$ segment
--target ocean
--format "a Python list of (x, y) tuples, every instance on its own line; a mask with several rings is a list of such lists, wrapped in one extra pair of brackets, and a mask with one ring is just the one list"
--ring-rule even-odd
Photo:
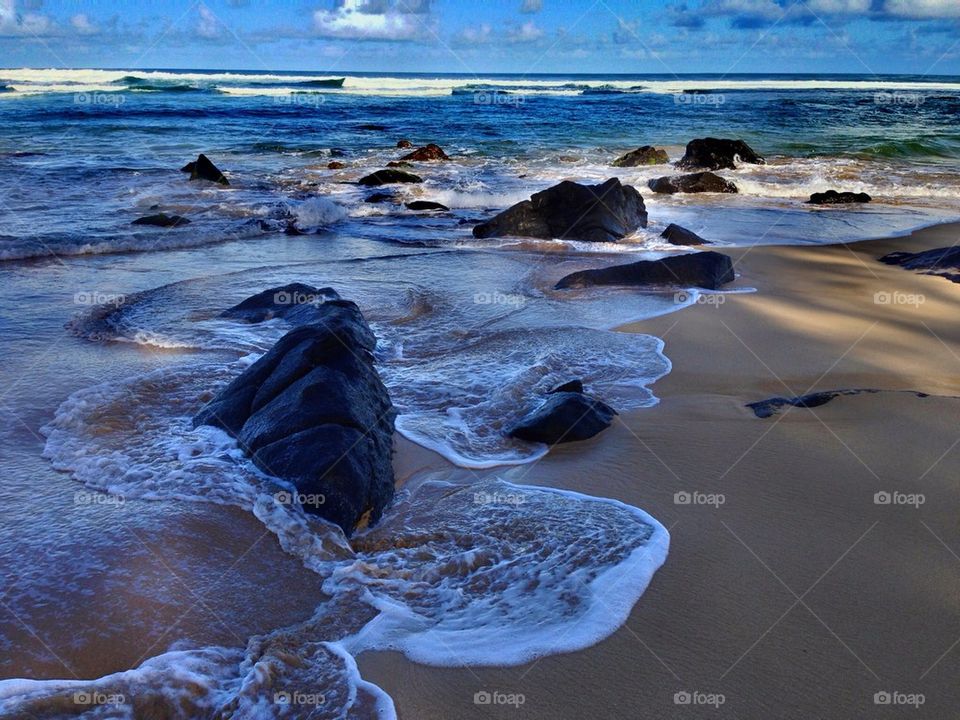
[[(658, 237), (667, 224), (677, 222), (720, 246), (835, 243), (897, 234), (960, 217), (960, 78), (891, 76), (487, 76), (287, 73), (154, 70), (36, 70), (0, 69), (0, 327), (3, 337), (0, 563), (4, 570), (0, 651), (0, 712), (56, 716), (66, 697), (112, 698), (109, 710), (121, 716), (144, 694), (191, 717), (229, 708), (239, 716), (283, 716), (296, 698), (318, 717), (393, 717), (392, 699), (360, 676), (354, 658), (365, 650), (396, 650), (415, 662), (439, 665), (508, 665), (592, 645), (619, 628), (668, 554), (669, 532), (645, 511), (610, 500), (525, 485), (523, 469), (545, 455), (547, 447), (508, 439), (502, 431), (543, 392), (574, 377), (620, 411), (656, 405), (656, 381), (672, 369), (662, 338), (613, 331), (623, 323), (684, 310), (701, 297), (695, 289), (555, 291), (556, 279), (578, 269), (681, 252)], [(224, 433), (189, 422), (198, 407), (290, 329), (281, 320), (242, 326), (217, 315), (255, 292), (292, 282), (331, 287), (359, 304), (378, 338), (377, 364), (399, 412), (397, 430), (408, 440), (438, 453), (465, 472), (413, 476), (379, 525), (345, 542), (337, 531), (277, 498), (285, 487), (256, 470)], [(615, 176), (640, 189), (651, 225), (615, 244), (472, 238), (472, 225), (562, 179), (596, 182)], [(736, 195), (653, 195), (646, 181), (675, 172), (671, 167), (614, 168), (614, 158), (643, 144), (663, 147), (674, 162), (690, 139), (711, 136), (743, 138), (768, 161), (721, 172), (741, 189)], [(416, 213), (397, 203), (369, 203), (355, 180), (401, 156), (400, 139), (441, 145), (453, 162), (417, 164), (425, 182), (395, 189), (398, 201), (432, 200), (450, 207), (447, 213)], [(179, 168), (203, 152), (229, 176), (229, 187), (188, 181)], [(810, 194), (832, 188), (871, 194), (868, 206), (817, 208), (804, 204)], [(214, 618), (170, 616), (198, 576), (218, 599), (197, 593)], [(237, 529), (278, 546), (271, 562), (253, 560), (263, 548), (232, 556), (227, 541)], [(159, 229), (130, 224), (138, 217), (161, 211), (186, 217), (191, 224)], [(117, 649), (130, 636), (148, 638), (146, 653)], [(284, 587), (305, 588), (294, 608), (284, 601)], [(52, 639), (67, 630), (67, 651)]]

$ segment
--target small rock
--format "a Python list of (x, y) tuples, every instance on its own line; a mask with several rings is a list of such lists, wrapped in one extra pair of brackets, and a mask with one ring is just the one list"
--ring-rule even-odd
[(419, 148), (408, 154), (400, 158), (401, 160), (412, 161), (426, 161), (449, 160), (449, 158), (439, 146), (431, 143), (423, 147)]
[(614, 160), (612, 164), (615, 167), (633, 167), (662, 164), (666, 164), (669, 160), (668, 156), (665, 150), (649, 146), (644, 146), (627, 153)]
[(168, 215), (164, 213), (158, 213), (138, 218), (131, 223), (137, 225), (147, 225), (161, 227), (176, 227), (182, 225), (188, 224), (192, 221), (183, 217), (175, 215)]
[(204, 154), (200, 154), (196, 161), (191, 162), (184, 166), (180, 171), (190, 173), (190, 180), (202, 179), (224, 185), (229, 185), (229, 181), (225, 176)]
[(414, 174), (391, 168), (377, 171), (362, 178), (357, 183), (367, 186), (377, 186), (386, 184), (403, 183), (419, 183), (423, 182), (422, 178)]
[(809, 204), (819, 205), (838, 204), (865, 203), (869, 203), (872, 199), (868, 193), (840, 192), (832, 189), (825, 192), (812, 194), (807, 202)]
[(406, 208), (417, 211), (447, 211), (450, 209), (443, 204), (431, 201), (425, 201), (419, 200), (406, 203)]
[(664, 177), (653, 179), (648, 182), (649, 188), (657, 193), (663, 194), (686, 193), (737, 193), (738, 189), (735, 184), (711, 172), (703, 172), (685, 175)]
[(707, 170), (730, 169), (735, 169), (736, 161), (753, 164), (765, 164), (765, 160), (744, 142), (739, 140), (710, 138), (694, 139), (687, 144), (685, 155), (676, 164), (677, 168), (688, 169), (702, 168)]
[(659, 236), (671, 244), (682, 246), (691, 246), (709, 244), (708, 242), (695, 233), (676, 224), (671, 223), (667, 227)]
[(602, 285), (620, 285), (631, 286), (662, 285), (678, 287), (697, 287), (715, 290), (735, 279), (732, 261), (729, 256), (711, 251), (670, 256), (659, 260), (638, 262), (576, 272), (562, 278), (556, 285), (555, 289), (581, 288)]

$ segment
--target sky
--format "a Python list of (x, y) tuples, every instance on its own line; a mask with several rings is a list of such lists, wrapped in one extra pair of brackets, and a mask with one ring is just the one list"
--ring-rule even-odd
[(0, 67), (121, 68), (184, 68), (274, 70), (487, 73), (824, 73), (960, 75), (960, 0), (0, 0)]

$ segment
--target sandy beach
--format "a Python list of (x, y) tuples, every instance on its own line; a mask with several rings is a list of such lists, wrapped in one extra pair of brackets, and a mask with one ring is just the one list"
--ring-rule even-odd
[[(960, 529), (956, 523), (960, 399), (960, 334), (955, 317), (958, 285), (876, 262), (887, 252), (952, 246), (960, 239), (960, 225), (944, 225), (888, 240), (822, 247), (762, 247), (730, 250), (739, 276), (735, 287), (757, 289), (755, 293), (705, 296), (690, 310), (622, 328), (662, 336), (674, 370), (654, 386), (658, 407), (626, 414), (610, 430), (589, 441), (557, 449), (536, 464), (496, 473), (515, 482), (549, 485), (620, 500), (646, 509), (671, 530), (671, 553), (623, 628), (593, 648), (512, 668), (436, 668), (416, 665), (391, 652), (360, 655), (361, 674), (393, 696), (400, 718), (713, 717), (765, 718), (950, 717), (960, 700)], [(757, 418), (744, 404), (776, 396), (792, 397), (814, 391), (870, 388), (885, 392), (843, 396), (817, 408), (789, 408), (767, 419)], [(446, 466), (438, 457), (401, 440), (396, 461), (399, 478)]]

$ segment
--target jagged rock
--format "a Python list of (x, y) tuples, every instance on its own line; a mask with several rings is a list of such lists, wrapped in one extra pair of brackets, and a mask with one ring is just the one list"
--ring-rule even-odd
[(709, 138), (693, 139), (687, 144), (685, 155), (676, 163), (677, 167), (684, 169), (695, 169), (700, 168), (709, 170), (726, 169), (734, 169), (737, 159), (742, 163), (759, 164), (765, 164), (765, 160), (744, 142), (740, 140)]
[(834, 204), (867, 203), (872, 200), (871, 196), (866, 193), (840, 192), (831, 189), (825, 192), (812, 194), (807, 202), (811, 204), (819, 205)]
[(168, 215), (164, 213), (157, 213), (136, 219), (130, 224), (139, 225), (147, 225), (161, 227), (175, 227), (191, 223), (190, 219), (175, 215)]
[(395, 492), (391, 459), (395, 414), (389, 396), (374, 367), (373, 356), (376, 340), (357, 306), (350, 301), (334, 300), (315, 306), (315, 319), (288, 332), (263, 356), (224, 389), (194, 417), (194, 425), (212, 425), (229, 432), (261, 471), (294, 485), (303, 509), (338, 524), (348, 536), (365, 518), (375, 523)]
[(711, 172), (701, 172), (692, 174), (664, 177), (653, 179), (648, 182), (649, 188), (655, 192), (663, 194), (686, 193), (737, 193), (738, 189), (735, 184)]
[(666, 285), (684, 287), (697, 287), (715, 290), (736, 278), (730, 256), (711, 251), (706, 251), (672, 256), (658, 260), (638, 262), (604, 268), (579, 271), (566, 276), (555, 285), (556, 289), (582, 288), (600, 285)]
[(180, 171), (190, 173), (190, 180), (202, 179), (224, 185), (229, 185), (229, 181), (223, 173), (204, 154), (200, 154), (195, 162), (193, 161), (184, 166)]
[(616, 241), (647, 225), (647, 215), (642, 197), (635, 188), (621, 184), (618, 178), (611, 178), (602, 184), (592, 186), (566, 181), (533, 195), (530, 200), (520, 202), (474, 228), (473, 233), (476, 238), (519, 236), (549, 239), (554, 238), (593, 241)]
[(283, 318), (298, 324), (314, 321), (316, 306), (332, 300), (340, 300), (340, 295), (331, 287), (318, 288), (302, 283), (292, 283), (287, 285), (271, 288), (248, 298), (240, 303), (222, 312), (221, 317), (235, 319), (250, 323), (257, 323), (277, 317)]
[(545, 401), (516, 424), (508, 430), (508, 435), (522, 440), (552, 445), (560, 443), (584, 440), (594, 436), (609, 427), (617, 413), (613, 408), (594, 397), (585, 394), (580, 391), (566, 391), (558, 389), (550, 393)]
[(667, 227), (659, 236), (671, 244), (682, 246), (692, 246), (710, 244), (710, 243), (695, 233), (676, 224), (671, 223)]
[(614, 160), (612, 165), (616, 167), (633, 167), (662, 164), (668, 163), (669, 159), (665, 150), (649, 146), (644, 146), (627, 153)]
[(357, 183), (367, 186), (377, 186), (386, 184), (401, 183), (419, 183), (423, 182), (422, 178), (414, 174), (391, 168), (392, 169), (383, 169), (363, 177)]
[(417, 211), (449, 211), (448, 207), (438, 202), (418, 200), (406, 203), (406, 208)]
[(407, 161), (425, 161), (448, 160), (450, 159), (438, 145), (432, 143), (420, 148), (419, 148), (408, 154), (401, 157), (400, 160)]

